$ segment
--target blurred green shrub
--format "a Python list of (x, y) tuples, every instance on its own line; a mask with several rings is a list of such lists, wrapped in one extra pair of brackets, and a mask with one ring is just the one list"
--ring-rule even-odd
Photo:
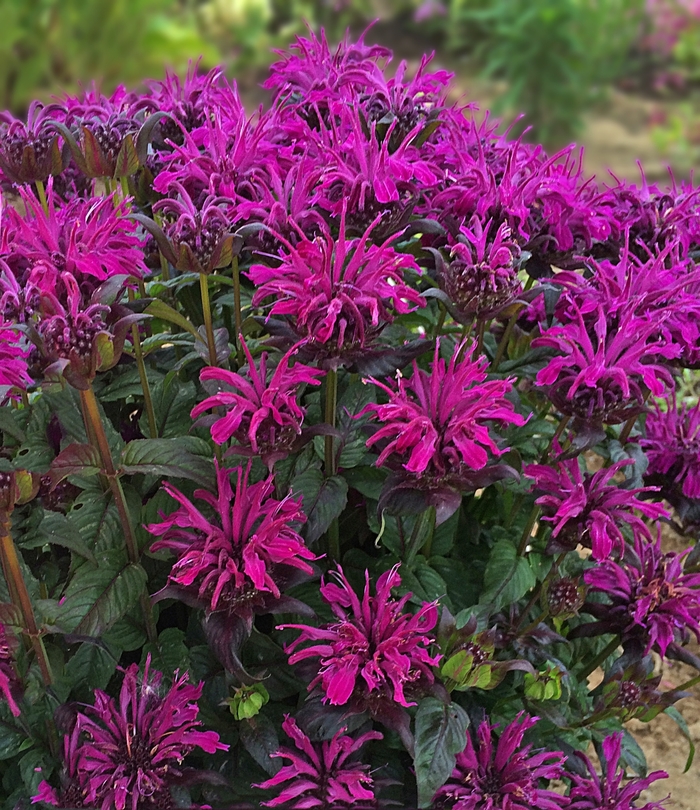
[(644, 9), (643, 0), (451, 0), (444, 21), (448, 47), (454, 52), (469, 54), (488, 78), (505, 80), (508, 88), (497, 103), (501, 111), (526, 113), (524, 124), (533, 126), (531, 137), (548, 145), (562, 144), (577, 134), (584, 110), (599, 98), (606, 87), (623, 73), (628, 55), (639, 34)]
[(181, 71), (186, 68), (188, 60), (201, 54), (205, 64), (214, 64), (220, 60), (219, 50), (200, 32), (194, 9), (175, 0), (0, 0), (0, 108), (20, 113), (33, 98), (46, 98), (62, 90), (74, 90), (79, 83), (100, 82), (106, 91), (121, 83), (134, 84), (151, 75), (158, 77), (163, 75), (165, 64)]

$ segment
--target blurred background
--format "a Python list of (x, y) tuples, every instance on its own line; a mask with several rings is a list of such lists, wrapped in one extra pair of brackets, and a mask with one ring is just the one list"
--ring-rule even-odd
[[(250, 114), (267, 98), (260, 87), (276, 48), (285, 48), (308, 25), (316, 31), (324, 28), (331, 43), (337, 43), (348, 28), (355, 37), (376, 20), (365, 41), (389, 46), (395, 51), (394, 69), (402, 58), (414, 69), (425, 52), (436, 51), (435, 65), (455, 72), (452, 100), (472, 101), (511, 122), (522, 113), (512, 130), (554, 149), (575, 141), (585, 146), (585, 169), (604, 182), (609, 168), (621, 179), (639, 181), (641, 161), (648, 181), (668, 182), (667, 165), (679, 180), (688, 179), (700, 154), (700, 0), (0, 0), (0, 107), (22, 117), (33, 99), (47, 100), (64, 92), (74, 93), (95, 80), (107, 94), (120, 84), (136, 90), (145, 79), (163, 79), (166, 66), (184, 75), (190, 61), (201, 58), (200, 70), (223, 64), (230, 79), (235, 78)], [(654, 785), (659, 800), (671, 789), (676, 810), (697, 809), (697, 769), (683, 775), (687, 745), (669, 718), (662, 715), (652, 723), (635, 726), (651, 768), (666, 768), (673, 779)], [(684, 708), (692, 739), (700, 744), (700, 701), (688, 702)], [(679, 683), (692, 676), (680, 664), (671, 681)]]
[(0, 0), (0, 107), (22, 116), (32, 98), (45, 99), (96, 80), (107, 93), (121, 83), (135, 89), (145, 78), (163, 78), (165, 66), (184, 72), (189, 60), (200, 58), (202, 70), (223, 63), (230, 78), (236, 78), (250, 112), (266, 98), (259, 87), (275, 48), (286, 47), (307, 22), (315, 31), (323, 27), (331, 43), (339, 40), (347, 28), (357, 35), (373, 20), (379, 20), (366, 38), (393, 47), (398, 57), (416, 63), (424, 51), (436, 50), (436, 63), (456, 72), (455, 96), (475, 101), (510, 120), (519, 112), (526, 115), (515, 127), (531, 127), (525, 137), (555, 148), (575, 140), (586, 145), (586, 169), (603, 177), (607, 167), (630, 181), (640, 175), (635, 161), (642, 160), (648, 180), (664, 180), (668, 163), (678, 178), (687, 178), (700, 151), (700, 0)]

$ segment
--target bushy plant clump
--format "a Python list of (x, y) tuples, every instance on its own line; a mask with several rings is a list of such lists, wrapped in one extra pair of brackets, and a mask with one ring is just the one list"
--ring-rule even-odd
[[(251, 116), (218, 71), (152, 83), (140, 96), (121, 89), (107, 99), (95, 89), (31, 108), (28, 120), (3, 119), (0, 155), (4, 193), (0, 237), (0, 565), (0, 768), (2, 808), (44, 806), (128, 810), (198, 807), (376, 808), (390, 806), (472, 810), (655, 810), (639, 796), (665, 773), (646, 774), (643, 754), (624, 723), (666, 712), (688, 731), (674, 704), (687, 693), (663, 685), (658, 664), (675, 659), (700, 667), (688, 644), (700, 636), (700, 576), (698, 572), (699, 412), (674, 393), (685, 371), (700, 365), (700, 189), (598, 182), (584, 175), (573, 146), (555, 155), (498, 133), (496, 124), (447, 99), (449, 75), (424, 61), (411, 79), (404, 65), (389, 79), (387, 49), (346, 40), (335, 50), (311, 34), (280, 55), (267, 80), (273, 104)], [(668, 551), (660, 542), (663, 521), (687, 537), (688, 551)]]

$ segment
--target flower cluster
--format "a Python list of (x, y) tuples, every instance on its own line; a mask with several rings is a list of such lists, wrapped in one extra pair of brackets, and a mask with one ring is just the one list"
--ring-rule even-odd
[[(169, 810), (188, 803), (234, 806), (261, 798), (271, 807), (377, 809), (385, 803), (462, 810), (638, 810), (643, 790), (660, 774), (625, 781), (633, 761), (617, 733), (629, 717), (646, 721), (684, 696), (653, 668), (652, 654), (700, 668), (690, 643), (700, 637), (700, 413), (693, 377), (700, 364), (700, 188), (689, 182), (661, 185), (589, 178), (575, 146), (550, 154), (451, 96), (449, 75), (424, 56), (413, 72), (381, 46), (309, 33), (280, 54), (266, 81), (272, 102), (250, 115), (222, 69), (200, 70), (105, 95), (95, 87), (29, 109), (25, 120), (0, 114), (0, 619), (0, 681), (5, 729), (3, 787), (10, 799), (94, 810)], [(563, 729), (568, 752), (596, 743), (603, 772), (548, 743)], [(694, 551), (670, 551), (659, 520), (672, 524)], [(516, 712), (534, 703), (545, 721)], [(600, 665), (606, 670), (597, 688), (587, 678)], [(198, 771), (197, 750), (210, 756)], [(295, 747), (279, 745), (284, 730)]]

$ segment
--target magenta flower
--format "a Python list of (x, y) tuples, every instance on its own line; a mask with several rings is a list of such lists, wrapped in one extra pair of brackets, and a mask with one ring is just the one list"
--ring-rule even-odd
[(373, 776), (369, 773), (369, 766), (358, 761), (357, 754), (368, 741), (382, 739), (384, 735), (375, 731), (368, 732), (355, 739), (345, 733), (345, 727), (337, 732), (330, 741), (312, 743), (291, 717), (286, 715), (282, 726), (287, 735), (293, 740), (297, 751), (282, 748), (271, 756), (288, 759), (290, 764), (286, 765), (272, 778), (253, 787), (269, 790), (288, 783), (275, 798), (262, 804), (269, 807), (283, 805), (290, 810), (305, 810), (309, 808), (345, 808), (361, 803), (373, 802), (375, 797)]
[(310, 30), (308, 39), (298, 36), (287, 52), (276, 51), (284, 59), (271, 65), (270, 76), (262, 86), (275, 92), (275, 99), (299, 92), (307, 103), (333, 98), (345, 90), (351, 99), (355, 98), (354, 90), (383, 85), (385, 82), (380, 64), (381, 60), (388, 60), (392, 54), (389, 50), (377, 45), (369, 46), (364, 44), (362, 36), (356, 43), (351, 43), (347, 35), (333, 53), (323, 31), (320, 39)]
[(6, 701), (13, 716), (17, 717), (22, 713), (15, 698), (19, 698), (20, 684), (14, 665), (14, 657), (13, 653), (18, 643), (14, 637), (9, 637), (4, 625), (0, 624), (0, 692)]
[(28, 374), (27, 365), (28, 350), (22, 346), (22, 335), (14, 325), (6, 323), (0, 314), (0, 404), (12, 394), (12, 388), (25, 390), (32, 381)]
[(290, 319), (292, 328), (298, 337), (306, 341), (305, 350), (329, 357), (331, 365), (340, 365), (343, 353), (362, 351), (394, 317), (389, 309), (401, 314), (409, 312), (413, 306), (425, 306), (425, 300), (403, 280), (403, 272), (408, 269), (420, 272), (412, 256), (398, 253), (387, 242), (378, 246), (368, 243), (373, 230), (380, 220), (376, 219), (360, 239), (347, 240), (345, 234), (345, 218), (343, 214), (337, 240), (327, 231), (312, 242), (302, 232), (296, 246), (277, 234), (285, 249), (280, 266), (253, 265), (247, 273), (257, 288), (252, 301), (255, 307), (269, 297), (274, 298), (269, 315), (281, 315)]
[[(340, 567), (332, 574), (339, 584), (322, 583), (321, 593), (325, 602), (329, 604), (338, 621), (320, 628), (303, 625), (285, 625), (281, 626), (301, 630), (301, 635), (287, 647), (290, 665), (311, 658), (319, 658), (319, 672), (309, 686), (310, 691), (320, 682), (324, 693), (323, 701), (335, 705), (347, 705), (352, 699), (365, 705), (382, 701), (393, 701), (405, 707), (416, 704), (408, 701), (404, 689), (421, 681), (432, 684), (434, 678), (431, 668), (439, 662), (441, 655), (430, 656), (429, 648), (435, 639), (431, 632), (437, 623), (437, 603), (425, 603), (415, 615), (402, 612), (411, 594), (404, 595), (399, 601), (391, 597), (391, 589), (401, 584), (397, 565), (379, 577), (374, 597), (370, 595), (369, 571), (365, 573), (365, 587), (361, 603)], [(295, 652), (298, 647), (308, 641), (313, 643)]]
[(249, 364), (239, 373), (211, 367), (203, 370), (200, 375), (201, 382), (219, 381), (224, 389), (195, 406), (190, 415), (194, 418), (213, 408), (227, 408), (227, 413), (214, 421), (211, 430), (213, 440), (220, 445), (232, 438), (241, 449), (250, 448), (253, 454), (260, 454), (268, 466), (288, 454), (301, 431), (305, 411), (298, 403), (300, 387), (305, 384), (319, 385), (324, 372), (299, 363), (290, 368), (289, 362), (299, 349), (295, 346), (280, 359), (268, 382), (267, 353), (262, 351), (259, 363), (255, 363), (242, 335), (240, 341)]
[(534, 489), (538, 497), (536, 501), (544, 513), (543, 519), (554, 524), (547, 550), (551, 553), (573, 550), (579, 543), (592, 549), (593, 555), (598, 560), (607, 559), (613, 550), (624, 556), (626, 542), (621, 527), (625, 524), (635, 535), (651, 541), (651, 533), (644, 521), (636, 512), (651, 520), (670, 516), (661, 504), (643, 501), (637, 497), (640, 493), (659, 491), (656, 487), (625, 489), (611, 483), (619, 471), (634, 461), (624, 460), (591, 474), (582, 473), (578, 457), (549, 465), (531, 464), (523, 469), (524, 474), (534, 479)]
[(624, 561), (604, 560), (584, 572), (584, 580), (591, 591), (597, 591), (608, 597), (605, 603), (586, 603), (583, 609), (599, 620), (592, 626), (583, 625), (579, 634), (592, 635), (594, 631), (620, 634), (623, 642), (638, 640), (647, 654), (652, 648), (664, 657), (669, 646), (679, 640), (683, 641), (690, 630), (700, 641), (700, 573), (684, 573), (683, 562), (690, 549), (682, 553), (663, 552), (661, 548), (661, 532), (654, 543), (637, 538), (633, 551), (629, 546)]
[(492, 237), (492, 222), (488, 221), (484, 227), (478, 218), (474, 217), (469, 228), (462, 226), (457, 242), (451, 248), (452, 260), (447, 264), (440, 262), (438, 269), (438, 280), (460, 318), (466, 322), (474, 318), (481, 319), (493, 317), (516, 298), (521, 288), (517, 275), (521, 251), (508, 226), (503, 223)]
[(370, 447), (380, 442), (384, 446), (375, 465), (381, 466), (394, 454), (403, 462), (402, 466), (415, 476), (441, 478), (471, 470), (481, 470), (486, 466), (490, 454), (498, 456), (506, 451), (499, 448), (490, 434), (487, 423), (496, 422), (523, 425), (526, 419), (514, 412), (513, 405), (504, 397), (512, 389), (512, 379), (486, 381), (486, 358), (473, 359), (474, 346), (462, 357), (465, 343), (458, 345), (448, 365), (440, 356), (438, 340), (430, 372), (422, 371), (414, 360), (412, 377), (406, 379), (398, 373), (396, 384), (389, 386), (372, 379), (368, 380), (389, 394), (388, 404), (369, 404), (365, 410), (375, 413), (377, 419), (385, 424), (366, 443)]
[(117, 275), (142, 277), (146, 274), (141, 243), (136, 234), (136, 224), (124, 215), (128, 212), (122, 203), (115, 209), (113, 197), (98, 197), (85, 200), (77, 199), (67, 203), (60, 203), (49, 180), (48, 193), (49, 214), (45, 213), (38, 200), (24, 190), (19, 189), (28, 214), (23, 219), (13, 208), (7, 208), (4, 213), (9, 219), (8, 227), (14, 228), (14, 237), (10, 246), (11, 254), (26, 261), (33, 270), (54, 279), (64, 272), (73, 275), (79, 283), (86, 279), (102, 281)]
[(532, 342), (533, 347), (546, 345), (562, 353), (551, 360), (537, 375), (537, 384), (548, 387), (550, 398), (561, 412), (589, 423), (619, 424), (642, 410), (645, 400), (642, 385), (646, 386), (654, 396), (660, 396), (674, 385), (668, 370), (657, 362), (659, 358), (668, 358), (677, 354), (676, 348), (659, 339), (659, 322), (639, 317), (632, 311), (621, 312), (615, 326), (609, 323), (603, 305), (597, 305), (591, 334), (587, 328), (581, 310), (572, 302), (573, 319), (562, 326), (554, 326)]
[[(146, 527), (150, 533), (162, 538), (152, 545), (152, 550), (171, 549), (179, 556), (168, 577), (175, 589), (166, 587), (164, 596), (169, 596), (171, 590), (189, 603), (204, 606), (208, 612), (219, 611), (246, 613), (255, 608), (263, 609), (271, 604), (263, 595), (279, 600), (291, 568), (310, 575), (315, 571), (307, 561), (316, 559), (292, 525), (306, 521), (298, 501), (289, 496), (280, 501), (270, 497), (274, 490), (273, 476), (254, 484), (248, 482), (250, 470), (221, 468), (217, 465), (217, 495), (198, 489), (194, 496), (213, 510), (213, 519), (207, 518), (189, 499), (168, 483), (163, 484), (165, 491), (180, 503), (180, 507), (161, 522)], [(235, 499), (230, 480), (232, 472), (237, 476)]]
[(667, 406), (665, 411), (658, 406), (648, 414), (645, 422), (646, 438), (639, 441), (645, 449), (649, 463), (647, 474), (653, 476), (660, 476), (665, 485), (663, 489), (668, 489), (668, 482), (681, 486), (683, 495), (689, 498), (696, 499), (700, 498), (700, 405), (690, 407), (684, 404), (681, 409), (677, 407), (675, 393), (667, 402)]
[[(188, 675), (175, 672), (172, 686), (166, 691), (161, 688), (162, 674), (151, 670), (149, 653), (142, 676), (136, 663), (126, 668), (118, 702), (99, 689), (95, 689), (95, 703), (77, 714), (76, 728), (83, 738), (77, 751), (78, 779), (86, 791), (84, 806), (95, 806), (102, 810), (149, 810), (164, 806), (171, 800), (170, 787), (181, 774), (179, 768), (185, 757), (197, 748), (208, 754), (228, 750), (228, 745), (222, 744), (216, 732), (199, 730), (197, 699), (202, 695), (203, 683), (196, 686), (188, 684)], [(75, 748), (64, 747), (72, 753)]]
[(565, 758), (561, 752), (532, 751), (532, 744), (523, 745), (523, 737), (528, 730), (535, 726), (538, 719), (522, 712), (503, 730), (494, 746), (493, 733), (495, 727), (486, 719), (478, 726), (476, 746), (468, 731), (465, 750), (457, 755), (455, 768), (446, 784), (436, 792), (432, 805), (435, 810), (540, 810), (557, 810), (568, 806), (568, 799), (555, 792), (541, 788), (539, 780), (557, 779), (562, 775)]
[(642, 792), (648, 789), (652, 782), (669, 777), (665, 771), (655, 771), (644, 777), (625, 778), (625, 769), (619, 765), (623, 733), (615, 733), (605, 738), (602, 744), (603, 750), (603, 773), (599, 775), (590, 760), (581, 751), (576, 751), (575, 755), (583, 760), (591, 776), (584, 777), (572, 772), (568, 775), (572, 782), (569, 810), (598, 810), (602, 808), (610, 808), (616, 810), (664, 810), (666, 800), (646, 803), (642, 806), (637, 803)]

